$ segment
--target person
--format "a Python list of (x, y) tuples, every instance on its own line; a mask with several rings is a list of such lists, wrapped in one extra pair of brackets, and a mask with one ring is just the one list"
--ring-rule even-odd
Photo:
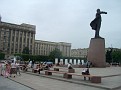
[(40, 74), (40, 71), (42, 71), (42, 65), (40, 64), (38, 64), (36, 68), (39, 74)]
[(50, 68), (47, 63), (46, 61), (43, 66), (44, 70), (49, 70)]
[[(16, 74), (17, 73), (16, 69), (16, 65), (14, 61), (14, 59), (11, 64), (10, 75), (11, 78), (12, 74)], [(15, 75), (14, 76), (15, 78)]]
[(68, 69), (73, 69), (72, 66), (72, 64), (70, 63), (68, 63)]
[(97, 9), (96, 18), (90, 23), (90, 27), (91, 26), (94, 31), (95, 29), (95, 38), (101, 38), (99, 35), (99, 33), (101, 25), (101, 20), (102, 22), (101, 18), (101, 14), (107, 14), (107, 12), (101, 11), (99, 10), (101, 9)]
[(91, 61), (87, 61), (86, 63), (86, 67), (89, 68), (92, 66), (92, 62)]
[(32, 64), (31, 68), (34, 68), (35, 61), (33, 60), (32, 59)]
[(22, 69), (24, 72), (28, 70), (28, 66), (27, 62), (24, 61), (24, 65), (23, 65)]
[(20, 70), (20, 65), (18, 60), (15, 62), (16, 66), (16, 71), (17, 69), (16, 76), (17, 74), (18, 72), (20, 76), (21, 75)]
[(6, 63), (5, 73), (5, 77), (7, 77), (8, 78), (10, 74), (11, 64), (9, 61)]
[(29, 61), (28, 67), (32, 68), (32, 61)]
[(1, 76), (4, 76), (5, 75), (5, 71), (6, 67), (5, 62), (2, 62), (1, 67)]
[[(90, 75), (89, 68), (86, 68), (82, 70), (82, 75)], [(84, 80), (86, 80), (86, 77), (84, 77)]]

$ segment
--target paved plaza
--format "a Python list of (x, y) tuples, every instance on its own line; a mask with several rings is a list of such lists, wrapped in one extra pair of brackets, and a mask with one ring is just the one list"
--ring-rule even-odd
[[(14, 83), (17, 82), (19, 84), (23, 85), (24, 88), (25, 86), (30, 89), (26, 89), (27, 90), (31, 89), (31, 90), (121, 90), (121, 67), (107, 67), (107, 68), (90, 68), (90, 72), (92, 75), (101, 76), (102, 77), (102, 82), (98, 84), (92, 83), (91, 82), (87, 80), (87, 81), (83, 80), (83, 77), (80, 77), (80, 76), (73, 76), (72, 79), (65, 79), (65, 78), (64, 79), (62, 74), (55, 74), (55, 73), (52, 76), (46, 76), (46, 75), (44, 75), (45, 72), (44, 71), (41, 71), (41, 74), (38, 74), (38, 73), (32, 73), (30, 69), (29, 72), (24, 73), (22, 72), (22, 75), (21, 76), (16, 76), (14, 79), (13, 77), (9, 77), (9, 78), (4, 78), (1, 75), (0, 78), (5, 79), (7, 83), (7, 79), (10, 80), (14, 81)], [(75, 71), (77, 71), (75, 73), (80, 73), (80, 75), (83, 68), (75, 68)], [(62, 70), (62, 71), (67, 71), (67, 68), (66, 67), (61, 67), (61, 69), (60, 70)], [(7, 90), (7, 89), (2, 89), (2, 90)], [(25, 89), (21, 89), (21, 90), (25, 90)], [(60, 67), (59, 67), (60, 68)], [(53, 69), (53, 68), (52, 68)], [(17, 86), (17, 85), (16, 85)], [(1, 90), (1, 89), (0, 89)], [(18, 90), (18, 89), (17, 89)]]

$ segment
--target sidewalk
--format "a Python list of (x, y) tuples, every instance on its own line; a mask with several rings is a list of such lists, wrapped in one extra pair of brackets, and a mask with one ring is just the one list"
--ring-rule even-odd
[[(10, 79), (25, 85), (26, 86), (31, 87), (36, 90), (60, 90), (64, 89), (69, 90), (98, 90), (114, 90), (118, 89), (120, 90), (121, 88), (121, 67), (109, 67), (107, 68), (91, 68), (90, 71), (92, 75), (97, 75), (102, 76), (102, 83), (98, 84), (95, 84), (88, 81), (84, 81), (83, 78), (78, 76), (79, 77), (73, 77), (73, 79), (66, 79), (61, 76), (63, 75), (55, 74), (51, 75), (53, 76), (48, 76), (44, 75), (44, 71), (41, 72), (41, 74), (33, 73), (32, 73), (30, 69), (30, 72), (22, 73), (22, 75), (20, 76), (15, 77), (17, 78), (10, 78)], [(82, 68), (75, 68), (76, 72), (76, 73), (80, 73), (82, 70)], [(60, 70), (66, 71), (67, 69), (62, 67), (62, 69)]]
[(2, 76), (0, 76), (0, 90), (32, 90), (32, 89), (20, 84), (8, 79), (9, 78), (6, 78)]

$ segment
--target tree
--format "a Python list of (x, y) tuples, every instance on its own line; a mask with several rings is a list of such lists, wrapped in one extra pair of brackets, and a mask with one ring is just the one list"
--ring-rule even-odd
[(106, 55), (106, 62), (111, 63), (112, 61), (112, 53), (113, 49), (111, 47), (110, 50), (107, 50)]
[(52, 61), (54, 61), (55, 58), (61, 58), (62, 57), (62, 53), (59, 49), (55, 48), (55, 50), (54, 50), (51, 52), (50, 52), (49, 56)]
[(22, 53), (25, 54), (29, 54), (29, 52), (30, 52), (28, 47), (26, 47), (24, 48)]
[(5, 58), (5, 54), (0, 52), (0, 60), (1, 60)]
[(116, 50), (112, 52), (112, 56), (113, 62), (119, 63), (120, 62), (121, 64), (121, 50)]

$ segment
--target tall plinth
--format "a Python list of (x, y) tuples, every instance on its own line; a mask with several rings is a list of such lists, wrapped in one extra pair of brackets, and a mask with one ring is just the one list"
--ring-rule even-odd
[(105, 39), (103, 38), (91, 38), (90, 45), (89, 44), (89, 49), (87, 57), (87, 60), (92, 62), (92, 65), (95, 67), (106, 67), (105, 54)]

